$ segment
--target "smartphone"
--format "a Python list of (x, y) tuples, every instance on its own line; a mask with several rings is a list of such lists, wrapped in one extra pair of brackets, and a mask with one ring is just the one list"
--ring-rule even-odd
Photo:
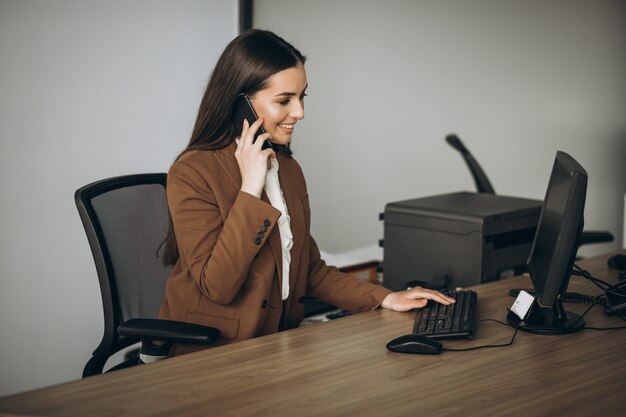
[[(241, 138), (244, 118), (246, 119), (250, 126), (259, 118), (253, 108), (247, 95), (241, 93), (236, 100), (232, 118), (232, 122), (239, 136)], [(254, 143), (260, 134), (266, 133), (261, 125), (256, 132), (253, 141)], [(271, 144), (269, 140), (265, 140), (261, 149), (272, 148)]]

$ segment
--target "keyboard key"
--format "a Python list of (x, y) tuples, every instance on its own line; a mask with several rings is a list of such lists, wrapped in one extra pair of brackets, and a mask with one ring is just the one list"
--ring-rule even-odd
[(413, 333), (420, 335), (427, 335), (433, 338), (473, 338), (475, 330), (477, 318), (477, 294), (473, 291), (468, 290), (450, 293), (450, 297), (455, 298), (457, 302), (448, 306), (442, 305), (438, 303), (430, 301), (424, 309), (418, 311), (414, 322)]

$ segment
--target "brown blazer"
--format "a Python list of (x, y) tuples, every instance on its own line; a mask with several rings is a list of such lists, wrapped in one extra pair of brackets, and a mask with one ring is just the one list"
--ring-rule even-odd
[(261, 199), (241, 191), (241, 177), (234, 154), (236, 147), (234, 143), (223, 149), (212, 151), (189, 151), (174, 163), (168, 174), (167, 195), (180, 255), (169, 277), (164, 301), (160, 311), (160, 318), (194, 323), (218, 328), (222, 334), (218, 345), (276, 332), (283, 316), (283, 328), (294, 328), (300, 324), (304, 313), (303, 296), (311, 296), (354, 313), (376, 309), (390, 291), (365, 281), (358, 280), (327, 265), (320, 257), (318, 248), (310, 233), (310, 210), (306, 185), (301, 168), (294, 159), (279, 152), (277, 156), (279, 164), (279, 178), (291, 219), (293, 242), (290, 270), (290, 295), (284, 303), (281, 298), (282, 274), (282, 259), (279, 229), (275, 225), (281, 212), (272, 207), (264, 192)]

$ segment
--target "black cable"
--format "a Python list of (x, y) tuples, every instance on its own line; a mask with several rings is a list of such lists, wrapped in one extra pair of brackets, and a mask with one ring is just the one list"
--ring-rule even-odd
[[(507, 323), (494, 319), (484, 319), (477, 322), (480, 323), (490, 321), (509, 327), (513, 327), (515, 330), (511, 339), (508, 343), (493, 345), (484, 345), (461, 349), (442, 348), (442, 351), (457, 352), (476, 350), (486, 348), (507, 347), (513, 344), (518, 332), (521, 328), (513, 326)], [(588, 314), (591, 309), (597, 305), (603, 306), (613, 311), (611, 308), (599, 302), (595, 302), (587, 308), (583, 314), (567, 328), (573, 327)], [(583, 330), (595, 330), (599, 331), (616, 330), (626, 329), (626, 326), (605, 328), (589, 327), (584, 326)], [(621, 320), (626, 321), (626, 317), (618, 316)], [(534, 329), (538, 331), (543, 329)]]
[[(597, 301), (597, 296), (588, 295), (574, 292), (567, 292), (560, 297), (560, 298), (563, 303), (574, 303), (591, 304)], [(522, 290), (533, 296), (536, 296), (536, 291), (532, 288), (517, 288), (509, 290), (509, 296), (516, 298)]]
[[(580, 315), (578, 319), (571, 324), (568, 328), (573, 328), (579, 321), (583, 319), (586, 314), (595, 306), (600, 304), (600, 303), (596, 301), (588, 307), (582, 315)], [(583, 331), (585, 328), (586, 327), (583, 327)]]
[[(484, 319), (477, 322), (480, 323), (490, 321), (509, 327), (513, 327), (515, 330), (511, 339), (508, 343), (493, 345), (484, 345), (461, 349), (442, 348), (442, 351), (457, 352), (476, 350), (486, 348), (507, 347), (513, 344), (518, 332), (522, 328), (494, 319)], [(594, 277), (587, 271), (574, 264), (572, 274), (586, 278), (605, 292), (616, 287), (600, 279)], [(601, 299), (595, 298), (594, 302), (592, 303), (578, 319), (571, 324), (566, 328), (572, 328), (587, 315), (590, 310), (597, 305), (600, 305), (610, 310), (618, 317), (626, 322), (626, 318), (621, 316), (618, 312), (605, 304)], [(589, 327), (585, 326), (582, 330), (594, 330), (601, 331), (626, 329), (626, 326), (605, 328)], [(551, 330), (547, 329), (535, 328), (534, 330)], [(601, 286), (603, 285), (607, 288)]]
[[(509, 327), (513, 327), (515, 330), (511, 339), (508, 343), (493, 345), (484, 345), (461, 349), (456, 349), (442, 348), (442, 351), (459, 352), (475, 350), (486, 348), (505, 347), (510, 346), (513, 344), (518, 332), (522, 327), (516, 327), (504, 322), (494, 319), (484, 319), (477, 322), (480, 323), (490, 321)], [(585, 311), (576, 321), (571, 324), (568, 328), (573, 327), (596, 305), (601, 303), (595, 302), (585, 310)], [(599, 328), (591, 328), (594, 330), (604, 330)], [(534, 330), (542, 330), (541, 328)]]
[[(609, 327), (605, 328), (589, 327), (585, 327), (585, 329), (601, 331), (612, 330), (617, 330), (626, 329), (626, 326), (622, 326), (620, 327)], [(603, 303), (599, 302), (600, 303), (595, 303), (601, 305), (615, 314), (615, 317), (617, 317), (626, 322), (626, 317), (621, 316), (618, 312), (614, 310), (609, 306)]]
[[(622, 287), (624, 287), (624, 283), (621, 276), (619, 282), (613, 285), (592, 276), (589, 272), (574, 264), (572, 274), (574, 275), (581, 276), (591, 281), (595, 285), (604, 291), (606, 295), (616, 293), (620, 295), (624, 295)], [(612, 311), (617, 315), (621, 315), (609, 307), (602, 303), (604, 305)], [(597, 283), (602, 283), (605, 287), (603, 287)], [(598, 300), (602, 300), (599, 297)]]
[(619, 327), (614, 327), (602, 328), (590, 327), (586, 327), (583, 329), (588, 330), (604, 331), (611, 330), (619, 330), (626, 329), (626, 326), (623, 326)]
[(614, 316), (619, 317), (622, 321), (626, 321), (626, 317), (624, 317), (621, 313), (621, 312), (615, 310), (611, 307), (607, 305), (604, 303), (600, 302), (599, 304), (603, 306), (607, 309), (614, 313)]
[[(602, 305), (600, 302), (596, 301), (587, 308), (583, 314), (579, 316), (577, 320), (576, 320), (568, 326), (562, 329), (564, 330), (572, 328), (580, 321), (584, 318), (587, 313), (595, 306), (598, 305)], [(553, 330), (550, 328), (538, 328), (532, 327), (533, 331), (546, 331)], [(508, 323), (506, 324), (517, 329), (522, 329), (523, 331), (523, 326), (515, 326), (511, 324)], [(511, 314), (511, 310), (507, 308), (507, 309)], [(584, 327), (580, 330), (583, 330), (587, 327)]]
[[(580, 315), (578, 319), (572, 323), (572, 324), (565, 328), (566, 329), (574, 327), (577, 323), (585, 317), (591, 309), (597, 305), (602, 306), (614, 312), (621, 320), (626, 321), (626, 318), (621, 316), (617, 314), (617, 312), (610, 307), (599, 301), (597, 301), (587, 308), (584, 313)], [(603, 328), (589, 327), (585, 326), (580, 330), (587, 330), (585, 329), (594, 330), (609, 330), (626, 329), (626, 326), (618, 327)], [(547, 329), (537, 328), (533, 330), (551, 330)], [(512, 327), (516, 328), (515, 326)]]
[[(505, 347), (510, 346), (513, 344), (519, 329), (515, 329), (514, 333), (511, 339), (508, 343), (493, 345), (484, 345), (467, 348), (461, 349), (442, 348), (442, 351), (459, 352), (475, 350), (486, 348), (490, 348)], [(508, 324), (494, 319), (485, 319), (477, 322), (480, 323), (488, 321), (491, 321), (510, 327)]]
[[(605, 291), (608, 288), (610, 288), (614, 286), (602, 280), (592, 276), (589, 272), (583, 269), (576, 264), (574, 264), (572, 274), (577, 276), (581, 276), (589, 280), (601, 289)], [(599, 283), (603, 284), (607, 288), (605, 288), (598, 284)]]
[(573, 270), (571, 275), (580, 276), (590, 281), (599, 288), (604, 291), (607, 291), (605, 290), (611, 286), (607, 283), (592, 276), (586, 271), (581, 271)]

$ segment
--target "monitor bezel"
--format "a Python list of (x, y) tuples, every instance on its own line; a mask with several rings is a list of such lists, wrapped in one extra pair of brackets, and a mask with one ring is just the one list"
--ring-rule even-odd
[[(544, 306), (552, 306), (557, 298), (563, 295), (566, 291), (577, 252), (584, 223), (584, 209), (586, 197), (587, 180), (588, 176), (584, 168), (573, 158), (565, 152), (559, 151), (556, 154), (550, 178), (544, 199), (535, 237), (527, 263), (528, 270), (532, 280), (538, 302)], [(569, 173), (570, 183), (567, 198), (565, 216), (561, 221), (557, 245), (552, 252), (553, 257), (546, 277), (540, 275), (543, 273), (537, 265), (538, 238), (542, 228), (546, 226), (544, 219), (546, 212), (546, 205), (551, 192), (555, 185), (556, 176), (559, 165)], [(570, 254), (567, 263), (558, 262), (559, 255), (563, 256), (564, 252)], [(566, 226), (575, 221), (572, 217), (578, 218), (576, 229)], [(554, 284), (557, 280), (559, 285)]]
[[(576, 314), (565, 312), (561, 299), (567, 289), (576, 255), (584, 222), (584, 208), (585, 204), (588, 178), (585, 170), (579, 163), (566, 153), (558, 151), (556, 155), (545, 195), (539, 222), (527, 264), (537, 299), (526, 318), (521, 319), (511, 312), (507, 316), (508, 323), (520, 330), (534, 333), (554, 335), (571, 333), (584, 329), (584, 319)], [(543, 227), (549, 227), (546, 222), (546, 207), (552, 192), (559, 180), (559, 168), (565, 168), (568, 174), (567, 178), (569, 185), (567, 192), (566, 202), (558, 228), (557, 241), (554, 248), (550, 253), (549, 267), (544, 276), (539, 273), (538, 251), (545, 244), (539, 244), (540, 234)]]

